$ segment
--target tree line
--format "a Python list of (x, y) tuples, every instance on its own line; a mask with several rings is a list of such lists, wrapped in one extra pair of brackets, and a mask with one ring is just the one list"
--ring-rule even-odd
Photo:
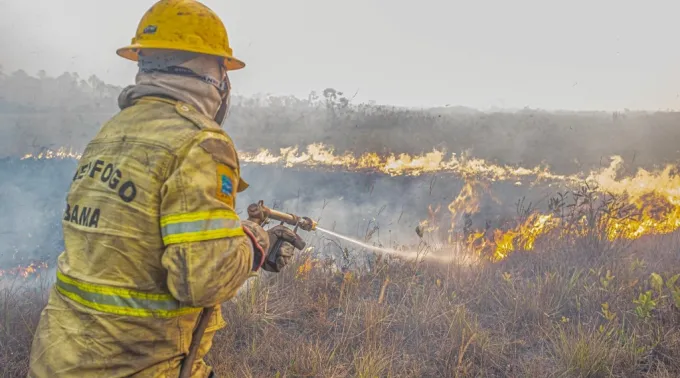
[[(465, 153), (499, 163), (528, 166), (547, 164), (557, 171), (570, 173), (608, 164), (608, 157), (619, 154), (634, 167), (648, 167), (677, 161), (679, 152), (675, 142), (680, 136), (680, 130), (676, 126), (680, 118), (676, 112), (550, 112), (537, 109), (482, 111), (461, 107), (410, 109), (372, 103), (354, 103), (353, 95), (330, 87), (311, 92), (307, 97), (259, 95), (255, 96), (234, 96), (227, 130), (241, 150), (274, 149), (296, 145), (302, 147), (319, 142), (332, 146), (338, 151), (418, 154), (436, 149), (458, 154)], [(76, 73), (65, 73), (52, 78), (42, 71), (33, 77), (22, 70), (6, 74), (0, 66), (0, 157), (33, 153), (38, 149), (69, 146), (79, 150), (97, 131), (99, 126), (118, 111), (117, 98), (123, 87), (107, 84), (97, 77), (82, 78)]]

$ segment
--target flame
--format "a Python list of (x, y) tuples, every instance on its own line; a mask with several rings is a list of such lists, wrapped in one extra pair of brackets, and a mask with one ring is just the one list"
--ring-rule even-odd
[(463, 177), (472, 176), (490, 181), (513, 180), (520, 186), (525, 179), (540, 180), (569, 181), (574, 179), (567, 176), (554, 174), (544, 167), (526, 168), (492, 164), (480, 159), (465, 157), (459, 157), (453, 154), (447, 159), (445, 152), (435, 149), (430, 152), (416, 155), (412, 155), (403, 153), (398, 155), (392, 154), (381, 156), (374, 152), (364, 153), (357, 157), (351, 153), (336, 154), (332, 147), (328, 147), (321, 143), (307, 145), (305, 152), (300, 152), (298, 147), (281, 148), (278, 155), (274, 155), (268, 149), (263, 149), (255, 153), (247, 152), (239, 152), (240, 161), (267, 165), (272, 164), (281, 164), (287, 167), (300, 166), (323, 167), (338, 167), (353, 171), (373, 171), (395, 176), (407, 175), (416, 176), (426, 173), (443, 172), (449, 172)]
[(504, 231), (499, 229), (493, 230), (493, 239), (489, 240), (485, 239), (485, 232), (476, 232), (470, 235), (467, 240), (467, 245), (479, 254), (487, 256), (493, 261), (498, 261), (503, 259), (518, 248), (529, 251), (533, 249), (537, 238), (556, 228), (559, 224), (559, 219), (550, 214), (545, 214), (533, 213), (522, 223), (518, 227)]
[[(392, 176), (418, 176), (425, 173), (448, 172), (461, 177), (474, 177), (490, 181), (512, 180), (517, 185), (522, 185), (523, 181), (528, 179), (537, 181), (548, 180), (565, 182), (581, 180), (576, 177), (565, 176), (551, 173), (548, 168), (538, 166), (531, 169), (506, 165), (498, 165), (486, 162), (485, 160), (452, 154), (450, 158), (446, 158), (446, 153), (437, 149), (423, 154), (413, 155), (403, 153), (398, 155), (390, 154), (382, 156), (374, 152), (364, 153), (357, 157), (350, 152), (337, 154), (332, 147), (328, 147), (321, 143), (315, 143), (307, 146), (304, 152), (300, 152), (298, 146), (281, 148), (278, 155), (274, 155), (268, 149), (262, 149), (256, 152), (239, 151), (240, 162), (253, 163), (264, 165), (281, 164), (286, 167), (303, 166), (309, 167), (340, 168), (351, 171), (369, 171), (382, 173)], [(82, 154), (69, 147), (61, 147), (55, 151), (47, 150), (37, 154), (26, 154), (21, 159), (80, 159)]]
[[(571, 204), (569, 216), (559, 216), (554, 212), (531, 212), (524, 221), (514, 227), (493, 230), (475, 231), (465, 237), (464, 242), (470, 249), (495, 261), (501, 260), (516, 250), (533, 250), (537, 239), (550, 234), (558, 238), (564, 238), (569, 235), (582, 236), (594, 233), (610, 241), (623, 239), (634, 240), (647, 235), (658, 235), (672, 233), (680, 228), (680, 176), (677, 175), (678, 169), (675, 165), (667, 165), (662, 171), (650, 172), (640, 168), (634, 176), (618, 178), (623, 171), (623, 160), (618, 156), (614, 156), (610, 166), (598, 172), (591, 172), (584, 182), (588, 187), (574, 192), (576, 200)], [(449, 206), (454, 226), (458, 217), (459, 199), (464, 198), (468, 206), (477, 206), (481, 193), (487, 191), (487, 187), (480, 185), (471, 186), (466, 184), (459, 196)], [(470, 193), (471, 188), (478, 192)]]
[[(525, 216), (521, 222), (511, 227), (504, 226), (496, 229), (472, 230), (465, 224), (463, 242), (479, 253), (488, 254), (495, 260), (503, 259), (517, 249), (532, 250), (539, 239), (553, 233), (560, 238), (570, 233), (583, 234), (587, 228), (600, 228), (609, 240), (624, 239), (632, 240), (647, 235), (668, 234), (680, 228), (680, 178), (677, 174), (678, 166), (670, 165), (659, 171), (652, 172), (640, 169), (633, 176), (623, 177), (623, 159), (619, 156), (614, 156), (609, 167), (583, 175), (561, 175), (550, 172), (547, 167), (528, 168), (494, 164), (481, 159), (447, 154), (437, 149), (421, 154), (389, 154), (385, 155), (369, 152), (356, 156), (350, 152), (338, 153), (332, 148), (320, 143), (308, 145), (303, 151), (296, 147), (281, 148), (277, 154), (265, 149), (254, 152), (239, 152), (241, 162), (266, 165), (280, 164), (286, 167), (302, 166), (370, 172), (377, 172), (393, 176), (405, 175), (416, 176), (428, 173), (448, 172), (461, 178), (466, 182), (459, 194), (448, 206), (451, 219), (448, 239), (449, 243), (458, 242), (453, 238), (454, 230), (467, 215), (478, 211), (485, 195), (489, 194), (489, 183), (497, 181), (508, 181), (518, 186), (546, 181), (558, 182), (568, 187), (577, 187), (586, 182), (598, 196), (594, 199), (602, 203), (607, 202), (606, 196), (615, 196), (619, 202), (605, 205), (611, 211), (600, 213), (594, 220), (585, 215), (575, 214), (569, 220), (553, 212), (534, 212)], [(22, 159), (80, 159), (81, 155), (70, 148), (61, 148), (56, 151), (44, 151), (36, 155), (25, 155)], [(440, 229), (436, 218), (438, 210), (429, 209), (430, 217), (419, 224), (419, 231), (434, 232)], [(586, 213), (588, 203), (573, 208)]]
[(69, 159), (73, 159), (78, 160), (82, 157), (82, 153), (76, 152), (70, 147), (61, 147), (55, 151), (47, 149), (37, 154), (27, 154), (22, 157), (21, 160), (32, 159), (39, 160), (60, 159), (58, 160)]
[(672, 232), (680, 227), (680, 176), (677, 175), (678, 167), (674, 165), (667, 165), (662, 171), (652, 172), (642, 169), (638, 170), (635, 176), (616, 179), (623, 169), (623, 160), (618, 156), (614, 156), (610, 166), (599, 173), (592, 173), (588, 179), (596, 183), (602, 191), (625, 197), (642, 215), (637, 218), (628, 219), (616, 225), (616, 232), (629, 239), (634, 239), (649, 234), (663, 234)]
[(48, 268), (48, 264), (45, 262), (33, 262), (26, 266), (19, 266), (15, 267), (5, 270), (0, 269), (0, 277), (11, 276), (17, 277), (21, 277), (25, 279), (34, 276), (39, 276), (41, 270), (44, 270)]

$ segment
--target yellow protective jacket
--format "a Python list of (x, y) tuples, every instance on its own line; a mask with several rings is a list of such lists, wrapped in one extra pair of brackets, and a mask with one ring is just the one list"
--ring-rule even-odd
[(225, 326), (219, 304), (231, 299), (249, 276), (261, 266), (263, 255), (253, 247), (234, 210), (236, 193), (248, 187), (240, 177), (239, 162), (232, 141), (217, 124), (187, 104), (156, 97), (143, 97), (108, 121), (85, 149), (69, 190), (63, 220), (65, 250), (58, 258), (57, 279), (41, 317), (32, 345), (29, 377), (177, 377), (182, 359), (188, 351), (193, 330), (202, 307), (215, 306), (215, 311), (204, 336), (195, 364), (193, 377), (207, 377), (211, 370), (202, 359), (211, 346), (214, 333)]

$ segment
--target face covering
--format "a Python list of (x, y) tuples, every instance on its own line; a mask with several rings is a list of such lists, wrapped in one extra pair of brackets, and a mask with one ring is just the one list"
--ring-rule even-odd
[(147, 73), (158, 72), (167, 74), (187, 77), (196, 79), (215, 87), (219, 93), (221, 100), (220, 106), (213, 118), (221, 128), (228, 117), (230, 106), (230, 97), (231, 87), (227, 72), (222, 58), (219, 58), (219, 68), (221, 79), (217, 80), (213, 76), (199, 73), (183, 65), (199, 56), (197, 54), (188, 52), (168, 51), (158, 51), (151, 54), (139, 54), (138, 65), (141, 73)]

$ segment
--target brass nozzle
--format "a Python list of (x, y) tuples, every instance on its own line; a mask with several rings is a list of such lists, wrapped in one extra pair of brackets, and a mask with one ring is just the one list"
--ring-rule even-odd
[(286, 213), (271, 209), (265, 206), (261, 200), (256, 204), (251, 204), (248, 208), (249, 219), (255, 221), (259, 224), (265, 224), (270, 219), (283, 222), (293, 226), (297, 226), (306, 231), (310, 231), (315, 230), (317, 226), (317, 222), (307, 217), (300, 217), (294, 214)]
[(317, 222), (307, 217), (302, 217), (302, 220), (299, 227), (306, 231), (311, 231), (315, 230), (317, 226)]

